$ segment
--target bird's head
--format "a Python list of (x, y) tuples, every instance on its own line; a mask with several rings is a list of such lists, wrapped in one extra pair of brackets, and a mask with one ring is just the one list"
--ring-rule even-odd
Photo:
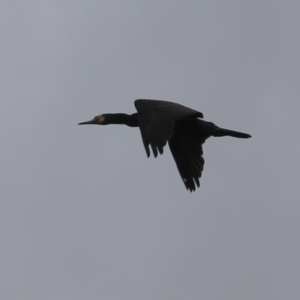
[(78, 125), (94, 124), (95, 125), (104, 125), (105, 120), (105, 116), (103, 115), (99, 115), (97, 116), (96, 116), (91, 120), (79, 123)]

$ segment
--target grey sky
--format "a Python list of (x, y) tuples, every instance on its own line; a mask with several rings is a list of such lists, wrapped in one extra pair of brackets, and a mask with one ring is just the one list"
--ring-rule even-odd
[[(267, 300), (298, 299), (300, 294), (299, 149), (300, 76), (299, 1), (119, 1), (2, 1), (0, 5), (1, 63), (1, 150), (0, 253), (0, 299), (94, 299), (125, 300), (152, 299)], [(177, 102), (203, 112), (206, 119), (226, 128), (247, 132), (253, 135), (253, 139), (211, 138), (204, 145), (205, 168), (201, 180), (201, 188), (192, 194), (186, 191), (168, 147), (162, 157), (147, 159), (139, 131), (123, 126), (77, 126), (78, 122), (87, 120), (98, 114), (110, 112), (135, 113), (133, 101), (138, 98), (164, 99)]]

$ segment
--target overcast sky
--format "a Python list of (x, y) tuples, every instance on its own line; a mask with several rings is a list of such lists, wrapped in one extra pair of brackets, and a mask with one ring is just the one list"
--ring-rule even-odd
[[(134, 300), (147, 299), (266, 300), (299, 299), (300, 291), (300, 190), (299, 186), (300, 40), (300, 2), (268, 0), (236, 1), (132, 1), (0, 1), (0, 60), (1, 97), (0, 124), (1, 149), (0, 164), (0, 298), (11, 300), (79, 300), (83, 299)], [(176, 102), (203, 112), (206, 119), (226, 128), (247, 132), (253, 139), (211, 138), (204, 145), (205, 168), (201, 180), (201, 187), (194, 194), (186, 191), (168, 147), (160, 157), (147, 159), (138, 128), (122, 126), (76, 126), (79, 122), (88, 120), (97, 114), (118, 112), (135, 113), (133, 101), (139, 98), (162, 99)]]

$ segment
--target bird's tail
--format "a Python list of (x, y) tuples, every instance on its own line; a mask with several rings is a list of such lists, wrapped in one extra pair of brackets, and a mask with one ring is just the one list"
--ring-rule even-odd
[(251, 138), (251, 135), (250, 135), (246, 133), (230, 130), (222, 128), (217, 127), (212, 135), (212, 136), (219, 137), (225, 136), (229, 136), (237, 138)]

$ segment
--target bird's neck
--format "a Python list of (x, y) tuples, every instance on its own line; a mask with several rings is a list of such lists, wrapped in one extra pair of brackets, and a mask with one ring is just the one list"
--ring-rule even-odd
[(121, 113), (117, 113), (115, 114), (104, 114), (105, 120), (103, 124), (103, 125), (114, 124), (119, 124), (126, 125), (132, 127), (138, 127), (137, 114), (138, 113), (135, 113), (131, 115)]

